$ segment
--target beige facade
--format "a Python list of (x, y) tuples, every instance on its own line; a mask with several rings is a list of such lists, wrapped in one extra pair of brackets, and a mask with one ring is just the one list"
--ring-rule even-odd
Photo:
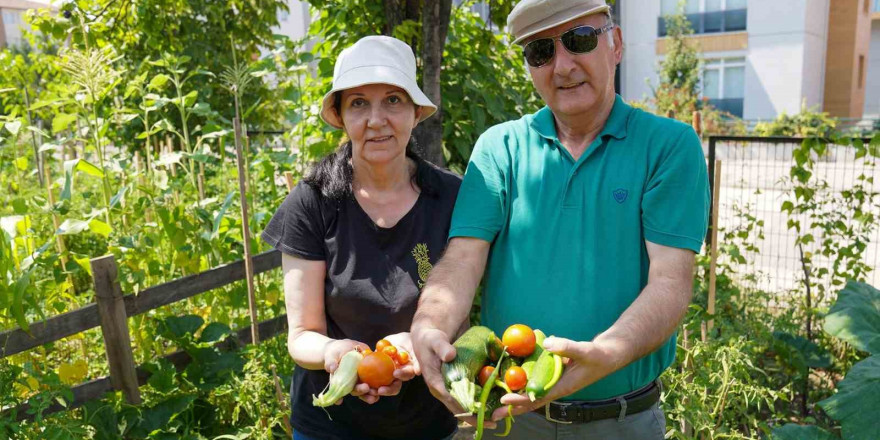
[(833, 116), (851, 118), (862, 118), (864, 109), (869, 50), (871, 35), (871, 0), (831, 0), (825, 69), (824, 110)]
[(12, 45), (22, 44), (24, 31), (27, 30), (27, 25), (24, 20), (24, 15), (28, 10), (35, 9), (47, 8), (51, 7), (49, 1), (13, 0), (0, 0), (0, 49)]

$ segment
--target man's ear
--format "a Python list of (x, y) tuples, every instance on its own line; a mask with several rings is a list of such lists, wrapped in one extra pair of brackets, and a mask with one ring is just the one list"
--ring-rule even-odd
[(619, 26), (615, 26), (613, 30), (614, 49), (615, 61), (616, 64), (620, 64), (622, 60), (623, 52), (623, 40), (622, 31)]

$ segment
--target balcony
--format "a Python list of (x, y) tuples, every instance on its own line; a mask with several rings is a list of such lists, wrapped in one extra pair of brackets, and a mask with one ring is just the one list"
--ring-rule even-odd
[[(738, 10), (716, 11), (685, 15), (691, 26), (695, 35), (726, 32), (743, 31), (747, 30), (747, 9), (736, 9)], [(663, 37), (667, 35), (666, 25), (664, 17), (658, 17), (658, 36)], [(875, 0), (875, 5), (880, 4), (880, 0)]]

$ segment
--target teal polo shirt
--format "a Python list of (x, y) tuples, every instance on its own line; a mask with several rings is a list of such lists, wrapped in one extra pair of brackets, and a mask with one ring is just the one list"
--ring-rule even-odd
[[(510, 324), (523, 323), (551, 335), (588, 342), (615, 323), (648, 283), (649, 262), (645, 241), (700, 252), (707, 227), (709, 195), (706, 163), (698, 136), (690, 126), (630, 107), (618, 95), (603, 131), (577, 161), (559, 142), (552, 112), (547, 106), (534, 114), (490, 128), (478, 139), (461, 186), (452, 218), (450, 237), (474, 237), (491, 242), (482, 301), (482, 322), (500, 335)], [(671, 364), (675, 355), (675, 335), (655, 352), (566, 398), (566, 400), (595, 400), (619, 396), (649, 384)]]

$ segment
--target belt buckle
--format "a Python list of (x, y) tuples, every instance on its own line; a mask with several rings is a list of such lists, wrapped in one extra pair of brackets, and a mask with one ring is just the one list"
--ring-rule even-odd
[[(573, 422), (554, 419), (551, 415), (550, 410), (550, 406), (554, 402), (550, 402), (545, 405), (545, 419), (552, 422), (559, 424), (573, 424)], [(563, 417), (567, 416), (566, 415), (565, 405), (560, 405), (561, 412)]]

